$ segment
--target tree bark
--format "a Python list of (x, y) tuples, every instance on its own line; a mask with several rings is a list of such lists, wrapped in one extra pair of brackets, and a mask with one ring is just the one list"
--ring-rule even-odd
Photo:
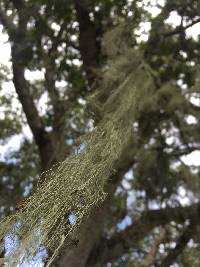
[(86, 74), (89, 85), (92, 86), (93, 83), (95, 79), (95, 70), (96, 70), (98, 66), (99, 50), (99, 45), (97, 39), (97, 32), (98, 32), (93, 21), (91, 21), (89, 11), (89, 7), (86, 3), (86, 1), (79, 1), (75, 0), (75, 6), (77, 15), (77, 19), (79, 24), (79, 47), (83, 62), (83, 64)]
[(43, 171), (49, 168), (54, 161), (55, 160), (54, 155), (54, 144), (53, 139), (46, 131), (42, 120), (38, 113), (38, 112), (33, 101), (33, 97), (31, 96), (28, 83), (24, 76), (24, 68), (18, 60), (18, 48), (21, 44), (14, 44), (12, 47), (12, 52), (13, 74), (13, 82), (18, 96), (21, 103), (29, 125), (33, 134), (34, 138), (39, 150), (41, 161), (41, 170)]

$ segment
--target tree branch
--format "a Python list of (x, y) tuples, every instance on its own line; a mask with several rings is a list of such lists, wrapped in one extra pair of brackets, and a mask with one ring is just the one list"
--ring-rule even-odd
[(156, 239), (149, 252), (143, 261), (141, 265), (141, 267), (147, 267), (151, 266), (154, 262), (159, 249), (160, 244), (162, 243), (165, 236), (165, 232), (164, 229), (160, 229), (160, 233), (157, 239)]
[(172, 265), (177, 258), (182, 252), (192, 237), (195, 233), (196, 225), (196, 223), (190, 223), (189, 225), (182, 234), (179, 238), (176, 243), (176, 247), (170, 251), (166, 257), (158, 267), (167, 267)]
[[(25, 39), (26, 31), (26, 27), (27, 21), (23, 21), (23, 25), (20, 24), (13, 34), (9, 35), (12, 41), (11, 50), (12, 61), (13, 73), (13, 82), (20, 101), (22, 105), (24, 111), (27, 118), (28, 123), (32, 131), (35, 138), (37, 144), (39, 145), (39, 137), (44, 130), (44, 126), (40, 117), (33, 101), (33, 97), (31, 96), (28, 83), (25, 78), (24, 74), (25, 72), (25, 68), (21, 57), (23, 54), (23, 50), (25, 47), (26, 40)], [(18, 8), (21, 8), (21, 1), (14, 1)], [(21, 20), (21, 13), (19, 12), (19, 20)]]
[(164, 229), (161, 229), (161, 231), (159, 235), (152, 246), (149, 252), (141, 263), (135, 263), (135, 261), (133, 260), (129, 261), (125, 266), (126, 267), (148, 267), (152, 265), (155, 261), (155, 258), (159, 248), (159, 246), (163, 241), (165, 234), (165, 233)]
[(17, 29), (9, 36), (12, 41), (11, 50), (12, 61), (13, 75), (13, 82), (20, 101), (22, 105), (24, 111), (29, 125), (33, 133), (36, 143), (40, 146), (41, 139), (41, 135), (45, 134), (43, 122), (39, 115), (34, 103), (32, 95), (30, 94), (29, 85), (25, 78), (25, 67), (21, 57), (23, 56), (23, 52), (26, 46), (26, 34), (27, 18), (25, 19), (23, 7), (23, 3), (21, 0), (19, 1), (12, 0), (13, 4), (17, 6), (16, 7), (18, 11), (19, 19), (19, 23)]
[(13, 82), (19, 99), (21, 103), (29, 125), (33, 134), (36, 143), (39, 149), (41, 161), (41, 168), (43, 171), (46, 170), (55, 159), (54, 150), (54, 145), (53, 138), (45, 131), (45, 127), (36, 107), (34, 103), (34, 99), (30, 92), (29, 88), (29, 84), (25, 78), (25, 64), (23, 61), (24, 52), (26, 49), (26, 43), (27, 25), (30, 14), (27, 13), (27, 9), (23, 1), (14, 0), (12, 1), (16, 8), (19, 18), (19, 22), (17, 26), (14, 26), (4, 11), (1, 4), (0, 7), (0, 20), (5, 28), (8, 32), (11, 43), (11, 54), (12, 60), (13, 78)]
[(163, 37), (168, 37), (174, 35), (183, 33), (185, 30), (191, 27), (200, 22), (200, 18), (198, 19), (193, 21), (187, 25), (183, 27), (182, 25), (176, 27), (174, 30), (163, 34), (165, 36)]
[(158, 210), (150, 210), (143, 213), (133, 224), (129, 226), (123, 231), (117, 233), (113, 235), (110, 239), (102, 240), (101, 244), (99, 248), (99, 258), (102, 263), (111, 262), (115, 260), (119, 257), (125, 253), (138, 242), (150, 233), (155, 227), (165, 225), (173, 221), (177, 223), (183, 223), (186, 219), (190, 219), (197, 220), (200, 218), (200, 203), (194, 204), (188, 207), (169, 208)]
[(19, 64), (17, 55), (18, 53), (17, 49), (18, 50), (16, 45), (13, 45), (11, 50), (12, 54), (13, 72), (13, 82), (20, 101), (22, 105), (24, 111), (29, 125), (33, 133), (35, 140), (38, 145), (40, 145), (41, 140), (40, 142), (41, 135), (45, 134), (44, 133), (44, 126), (41, 118), (40, 117), (36, 108), (29, 90), (29, 86), (24, 76), (24, 68), (23, 66)]
[(97, 41), (96, 31), (95, 24), (93, 21), (91, 21), (89, 13), (89, 9), (85, 1), (81, 1), (75, 0), (75, 7), (77, 15), (77, 19), (79, 24), (79, 42), (80, 52), (82, 57), (84, 69), (85, 69), (89, 85), (91, 85), (94, 81), (95, 76), (94, 71), (98, 66), (98, 47), (99, 45)]
[(54, 141), (52, 136), (48, 134), (45, 130), (45, 126), (43, 122), (41, 117), (39, 116), (38, 111), (34, 103), (32, 95), (30, 94), (29, 85), (24, 76), (24, 67), (18, 62), (16, 53), (16, 45), (13, 45), (11, 51), (12, 55), (13, 73), (13, 82), (15, 86), (16, 91), (23, 108), (23, 110), (26, 116), (28, 124), (30, 127), (34, 137), (34, 139), (39, 149), (40, 156), (41, 160), (41, 170), (44, 171), (48, 169), (55, 160), (57, 156), (55, 153), (54, 145), (55, 147)]
[(77, 248), (70, 250), (68, 249), (63, 251), (61, 256), (52, 267), (65, 266), (67, 261), (67, 266), (74, 267), (83, 266), (83, 262), (87, 262), (86, 266), (94, 267), (94, 263), (96, 263), (98, 252), (97, 250), (99, 242), (101, 242), (100, 237), (102, 234), (104, 224), (107, 217), (110, 213), (110, 207), (112, 203), (114, 193), (117, 187), (125, 173), (129, 170), (133, 163), (135, 154), (134, 149), (131, 149), (131, 144), (123, 151), (122, 160), (117, 163), (116, 170), (116, 174), (110, 177), (109, 182), (106, 186), (105, 191), (108, 194), (101, 208), (94, 209), (90, 214), (87, 220), (81, 225), (79, 235), (80, 233), (79, 243)]
[(55, 37), (52, 37), (52, 46), (49, 50), (47, 54), (43, 53), (45, 72), (45, 78), (46, 88), (50, 97), (54, 112), (53, 127), (53, 129), (58, 139), (62, 136), (63, 132), (63, 130), (62, 132), (64, 122), (63, 121), (64, 112), (63, 107), (61, 104), (61, 101), (60, 96), (55, 84), (56, 82), (56, 69), (54, 55), (56, 52), (59, 44), (60, 44), (62, 37), (62, 35), (65, 29), (65, 23), (63, 23), (58, 33)]
[[(63, 103), (60, 98), (59, 93), (55, 85), (56, 79), (56, 75), (54, 67), (53, 66), (52, 67), (50, 62), (46, 62), (45, 71), (45, 80), (46, 88), (50, 97), (53, 108), (54, 113), (53, 116), (53, 131), (57, 137), (58, 140), (57, 141), (61, 142), (61, 139), (63, 135), (64, 125), (64, 117), (65, 109)], [(63, 141), (62, 144), (63, 146)]]

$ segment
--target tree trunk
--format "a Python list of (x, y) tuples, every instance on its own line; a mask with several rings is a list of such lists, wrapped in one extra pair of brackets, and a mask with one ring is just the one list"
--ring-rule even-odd
[(109, 204), (108, 206), (109, 200), (106, 200), (102, 208), (100, 209), (96, 209), (86, 222), (84, 222), (79, 233), (78, 238), (79, 242), (78, 245), (71, 248), (70, 249), (63, 252), (52, 266), (53, 267), (84, 267), (89, 266), (87, 263), (91, 254), (91, 253), (98, 244), (102, 233), (104, 222), (105, 219), (108, 212)]

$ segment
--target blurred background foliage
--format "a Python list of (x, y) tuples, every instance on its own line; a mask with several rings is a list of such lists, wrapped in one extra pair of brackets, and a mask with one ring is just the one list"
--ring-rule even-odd
[[(164, 1), (114, 0), (77, 1), (73, 0), (11, 0), (0, 0), (0, 21), (2, 25), (2, 34), (8, 36), (8, 41), (11, 47), (11, 61), (13, 67), (0, 65), (0, 147), (1, 151), (0, 164), (0, 213), (1, 217), (13, 212), (20, 199), (29, 195), (38, 178), (38, 174), (48, 168), (54, 163), (61, 160), (74, 151), (82, 135), (92, 130), (95, 125), (92, 115), (87, 109), (88, 96), (101, 81), (101, 67), (106, 65), (106, 56), (103, 52), (102, 36), (110, 29), (124, 21), (129, 23), (128, 36), (124, 33), (124, 42), (129, 42), (129, 46), (143, 51), (145, 59), (154, 71), (158, 93), (145, 101), (144, 109), (139, 111), (134, 127), (135, 142), (132, 148), (134, 152), (133, 163), (128, 172), (121, 179), (114, 196), (109, 215), (105, 217), (106, 222), (103, 235), (110, 237), (139, 218), (142, 212), (154, 209), (191, 205), (199, 202), (200, 191), (199, 172), (200, 124), (199, 93), (200, 30), (200, 2), (196, 0), (168, 0)], [(142, 263), (149, 254), (152, 246), (161, 235), (158, 226), (140, 242), (129, 248), (113, 262), (107, 262), (104, 266), (135, 266), (132, 262)], [(157, 265), (168, 255), (187, 226), (187, 222), (180, 224), (172, 222), (162, 227), (164, 234), (150, 266), (167, 266), (169, 265)], [(198, 229), (195, 225), (196, 236), (189, 238), (190, 242), (185, 244), (183, 253), (178, 254), (174, 261), (179, 266), (200, 266)], [(188, 155), (195, 157), (197, 162), (188, 163)]]

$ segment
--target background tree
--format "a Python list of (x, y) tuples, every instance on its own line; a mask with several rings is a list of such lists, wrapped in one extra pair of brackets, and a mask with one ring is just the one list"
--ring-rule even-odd
[[(199, 266), (198, 250), (199, 246), (198, 228), (199, 212), (199, 167), (189, 166), (184, 163), (183, 157), (199, 149), (199, 106), (197, 102), (199, 96), (198, 77), (199, 51), (199, 40), (188, 36), (187, 30), (200, 22), (199, 1), (167, 0), (162, 5), (156, 4), (160, 12), (156, 17), (152, 16), (151, 1), (63, 1), (46, 1), (0, 0), (0, 19), (4, 32), (8, 34), (11, 47), (12, 70), (1, 69), (1, 84), (11, 77), (22, 109), (12, 107), (15, 95), (3, 94), (0, 99), (3, 112), (1, 120), (1, 142), (5, 144), (13, 135), (21, 133), (24, 126), (28, 124), (34, 137), (30, 140), (22, 139), (20, 149), (9, 154), (1, 162), (0, 170), (1, 180), (1, 216), (10, 213), (23, 196), (28, 195), (36, 182), (37, 174), (49, 168), (55, 163), (64, 159), (74, 150), (80, 136), (92, 129), (98, 121), (98, 116), (91, 120), (91, 114), (86, 111), (87, 96), (98, 87), (102, 78), (99, 69), (106, 64), (107, 57), (102, 51), (102, 35), (116, 25), (119, 30), (119, 45), (125, 43), (143, 53), (146, 61), (155, 72), (155, 81), (157, 93), (145, 100), (145, 107), (139, 111), (134, 124), (135, 140), (120, 159), (116, 175), (117, 179), (112, 179), (106, 190), (109, 194), (101, 209), (96, 209), (85, 224), (80, 242), (68, 252), (64, 251), (53, 265), (57, 266), (168, 266), (175, 262), (181, 266)], [(136, 34), (144, 22), (151, 22), (151, 27), (148, 40), (142, 42)], [(176, 26), (171, 25), (166, 21), (173, 13), (180, 17), (180, 25)], [(44, 114), (39, 111), (39, 102), (43, 96), (48, 97)], [(37, 71), (41, 72), (42, 79), (27, 79), (27, 71), (32, 71), (35, 76)], [(187, 201), (187, 207), (183, 206), (182, 193)], [(120, 27), (128, 21), (129, 27)]]

